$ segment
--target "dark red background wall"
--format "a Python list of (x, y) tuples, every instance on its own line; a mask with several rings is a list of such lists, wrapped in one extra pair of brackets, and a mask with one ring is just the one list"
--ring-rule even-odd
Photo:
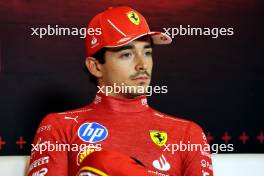
[[(168, 85), (169, 94), (155, 95), (150, 98), (150, 104), (155, 108), (166, 113), (195, 121), (203, 127), (206, 133), (213, 136), (211, 143), (225, 143), (223, 137), (226, 132), (231, 138), (228, 142), (234, 144), (236, 153), (241, 152), (259, 153), (263, 151), (264, 139), (260, 140), (261, 132), (264, 132), (263, 123), (263, 55), (263, 16), (261, 12), (263, 7), (260, 1), (242, 0), (229, 0), (213, 1), (209, 0), (149, 1), (132, 1), (80, 0), (71, 1), (59, 0), (34, 1), (26, 0), (0, 0), (0, 155), (8, 155), (29, 154), (32, 140), (38, 124), (47, 113), (61, 111), (79, 107), (89, 103), (94, 96), (96, 90), (83, 70), (83, 63), (85, 56), (84, 39), (72, 36), (47, 36), (41, 39), (36, 36), (31, 36), (31, 27), (38, 27), (56, 24), (63, 27), (85, 27), (90, 19), (96, 14), (110, 6), (126, 4), (131, 6), (144, 14), (153, 30), (161, 30), (165, 27), (177, 27), (181, 24), (196, 27), (234, 27), (234, 36), (224, 36), (214, 39), (204, 36), (180, 36), (173, 39), (173, 45), (154, 47), (154, 62), (153, 85)], [(243, 132), (249, 137), (245, 144), (239, 139)], [(20, 137), (27, 143), (20, 146), (16, 143)]]

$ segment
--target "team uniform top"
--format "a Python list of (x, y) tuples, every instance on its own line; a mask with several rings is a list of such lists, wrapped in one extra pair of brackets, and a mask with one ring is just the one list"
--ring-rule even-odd
[[(185, 144), (194, 144), (207, 145), (206, 139), (201, 128), (193, 122), (169, 116), (159, 112), (149, 107), (145, 96), (140, 96), (134, 99), (124, 99), (97, 94), (92, 103), (82, 108), (76, 110), (59, 113), (52, 113), (46, 116), (41, 123), (36, 133), (35, 138), (33, 143), (34, 147), (31, 156), (28, 176), (44, 175), (47, 176), (75, 176), (78, 171), (78, 167), (91, 150), (112, 150), (120, 152), (135, 158), (143, 163), (150, 173), (154, 175), (168, 176), (209, 176), (213, 175), (210, 154), (205, 151), (186, 151), (175, 150), (176, 145)], [(54, 144), (55, 149), (43, 150), (50, 144)], [(63, 144), (67, 144), (67, 148), (62, 148)], [(76, 148), (82, 146), (82, 150)], [(44, 149), (40, 152), (40, 148)]]

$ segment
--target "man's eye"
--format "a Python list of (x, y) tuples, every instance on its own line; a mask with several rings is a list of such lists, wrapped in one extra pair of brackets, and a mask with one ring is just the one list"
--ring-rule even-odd
[(148, 56), (152, 56), (152, 51), (149, 51), (145, 52), (145, 55)]
[(126, 53), (121, 54), (121, 56), (120, 57), (124, 59), (129, 58), (130, 58), (134, 55), (133, 54), (128, 52)]

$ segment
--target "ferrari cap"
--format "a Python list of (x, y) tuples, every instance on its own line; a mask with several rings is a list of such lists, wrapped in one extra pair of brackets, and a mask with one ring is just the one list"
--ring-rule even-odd
[(110, 151), (95, 151), (87, 156), (82, 162), (79, 168), (79, 170), (77, 176), (153, 176), (153, 174), (149, 173), (145, 167), (141, 165), (129, 156), (122, 154), (118, 152)]
[(100, 29), (100, 32), (89, 35), (86, 36), (86, 44), (87, 56), (91, 56), (101, 49), (105, 47), (116, 47), (124, 45), (145, 35), (149, 35), (152, 39), (154, 44), (168, 44), (172, 42), (172, 39), (166, 34), (161, 32), (151, 31), (150, 30), (146, 20), (140, 13), (133, 9), (127, 6), (119, 6), (117, 7), (111, 7), (104, 11), (100, 13), (93, 18), (88, 26), (88, 29), (92, 28), (93, 29)]

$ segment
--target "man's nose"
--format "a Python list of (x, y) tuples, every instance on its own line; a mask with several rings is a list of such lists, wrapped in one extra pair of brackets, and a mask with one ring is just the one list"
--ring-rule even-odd
[(136, 58), (136, 63), (137, 61), (136, 65), (136, 69), (137, 71), (142, 70), (146, 70), (147, 69), (147, 65), (146, 58), (145, 57), (141, 55), (137, 55)]

